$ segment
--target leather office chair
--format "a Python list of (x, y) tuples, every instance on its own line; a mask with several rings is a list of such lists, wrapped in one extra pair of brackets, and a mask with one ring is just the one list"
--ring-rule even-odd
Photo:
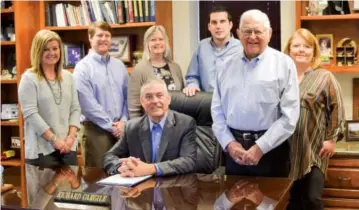
[(215, 137), (212, 130), (211, 125), (212, 125), (211, 108), (212, 93), (202, 92), (198, 92), (195, 96), (191, 97), (187, 97), (180, 91), (174, 91), (170, 93), (171, 95), (171, 100), (170, 109), (190, 116), (195, 119), (197, 124), (196, 135), (196, 140), (198, 148), (197, 151), (197, 173), (213, 173), (221, 164), (223, 159), (222, 156), (222, 149), (219, 143)]

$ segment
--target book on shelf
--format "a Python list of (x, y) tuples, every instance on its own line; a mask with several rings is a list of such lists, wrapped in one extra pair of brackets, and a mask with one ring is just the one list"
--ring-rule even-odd
[(134, 20), (135, 22), (139, 22), (139, 14), (138, 1), (140, 0), (133, 0), (133, 6)]
[(128, 22), (132, 23), (133, 21), (134, 23), (134, 17), (133, 4), (134, 0), (128, 0), (128, 11), (129, 17)]
[(149, 15), (150, 13), (150, 9), (149, 0), (144, 0), (144, 20), (145, 22), (149, 22), (150, 20), (150, 15)]
[(120, 2), (115, 2), (116, 13), (118, 20), (119, 23), (122, 24), (126, 22), (126, 19), (124, 9), (124, 4)]
[(150, 1), (149, 6), (149, 12), (150, 20), (148, 21), (154, 22), (156, 20), (155, 5), (155, 0), (147, 0)]
[(144, 17), (143, 12), (143, 3), (142, 5), (143, 1), (142, 0), (138, 0), (137, 2), (138, 4), (138, 8), (139, 20), (140, 22), (144, 22), (144, 20), (143, 15)]
[(105, 21), (111, 24), (118, 24), (150, 21), (155, 22), (155, 4), (154, 0), (127, 0), (105, 1), (89, 1), (81, 0), (78, 6), (68, 3), (46, 3), (45, 8), (45, 22), (46, 26), (57, 26), (61, 27), (72, 26), (84, 26), (100, 20)]

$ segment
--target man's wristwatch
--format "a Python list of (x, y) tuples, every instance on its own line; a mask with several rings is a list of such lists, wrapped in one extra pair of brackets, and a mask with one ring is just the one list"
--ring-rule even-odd
[(54, 134), (53, 134), (50, 139), (50, 142), (54, 145), (56, 142), (58, 140), (56, 135)]

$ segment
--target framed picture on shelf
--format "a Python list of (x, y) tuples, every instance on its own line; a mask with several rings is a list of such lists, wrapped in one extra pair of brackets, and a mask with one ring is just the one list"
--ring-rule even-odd
[(82, 44), (74, 44), (64, 43), (64, 68), (72, 68), (85, 56), (84, 49), (84, 45)]
[(333, 57), (333, 53), (334, 49), (333, 42), (334, 39), (332, 34), (317, 34), (316, 36), (318, 41), (321, 54), (322, 59), (323, 58), (328, 57)]
[(359, 78), (353, 78), (353, 120), (359, 120)]
[(347, 120), (346, 123), (346, 141), (359, 141), (359, 120)]
[(359, 11), (359, 0), (354, 0), (353, 3), (353, 10)]
[(18, 104), (2, 104), (1, 109), (1, 120), (11, 120), (18, 119)]
[(19, 137), (13, 137), (12, 135), (11, 140), (11, 147), (12, 149), (16, 148), (20, 148), (21, 147), (20, 144), (21, 146), (20, 139)]
[(109, 51), (109, 54), (114, 57), (119, 59), (124, 62), (128, 63), (131, 62), (131, 51), (130, 47), (131, 45), (130, 40), (130, 36), (128, 35), (123, 35), (119, 36), (113, 36), (112, 39), (111, 43), (111, 47)]

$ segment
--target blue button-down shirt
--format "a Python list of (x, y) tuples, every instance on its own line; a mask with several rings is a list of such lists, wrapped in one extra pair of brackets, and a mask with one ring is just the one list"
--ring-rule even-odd
[(125, 121), (128, 119), (127, 98), (127, 92), (128, 74), (125, 65), (118, 59), (111, 57), (105, 57), (98, 54), (95, 51), (92, 50), (76, 65), (74, 73), (78, 94), (80, 104), (83, 116), (82, 117), (82, 121), (90, 121), (104, 129), (112, 133), (112, 123), (121, 120)]
[(215, 84), (215, 75), (219, 68), (224, 65), (224, 63), (236, 54), (242, 51), (242, 46), (239, 40), (232, 37), (224, 48), (218, 50), (215, 45), (212, 41), (212, 38), (207, 38), (202, 40), (199, 45), (191, 60), (187, 73), (185, 77), (186, 81), (186, 86), (191, 85), (198, 87), (205, 92), (213, 92)]
[(225, 71), (219, 71), (216, 77), (216, 85), (213, 96), (211, 110), (213, 121), (212, 127), (215, 135), (220, 143), (223, 149), (226, 149), (228, 143), (235, 140), (229, 128), (248, 131), (252, 131), (267, 130), (264, 135), (259, 138), (256, 143), (264, 154), (278, 146), (283, 142), (294, 132), (299, 115), (299, 90), (296, 72), (296, 66), (290, 57), (274, 49), (267, 47), (265, 51), (259, 56), (250, 61), (246, 59), (243, 52), (232, 58), (225, 66)]
[[(168, 112), (167, 111), (165, 115), (158, 124), (153, 123), (149, 118), (149, 120), (151, 131), (151, 136), (152, 154), (152, 163), (155, 163), (159, 161), (158, 159), (157, 161), (157, 156), (160, 145), (162, 134), (162, 133), (167, 116)], [(155, 164), (157, 175), (162, 175), (162, 172), (159, 167)]]

